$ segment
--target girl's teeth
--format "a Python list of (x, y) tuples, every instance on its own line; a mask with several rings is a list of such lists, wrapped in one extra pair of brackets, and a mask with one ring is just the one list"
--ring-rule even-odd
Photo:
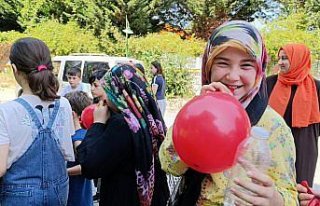
[(229, 88), (234, 89), (238, 88), (236, 87), (238, 86), (229, 86)]

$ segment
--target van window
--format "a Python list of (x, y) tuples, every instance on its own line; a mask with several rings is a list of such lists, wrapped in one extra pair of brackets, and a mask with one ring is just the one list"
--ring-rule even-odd
[(68, 81), (67, 78), (67, 71), (71, 68), (77, 68), (81, 69), (81, 65), (82, 61), (66, 61), (65, 63), (65, 67), (63, 73), (63, 81)]
[(61, 61), (53, 61), (52, 63), (54, 68), (53, 71), (54, 75), (57, 77), (58, 77), (59, 69), (60, 71)]
[(108, 70), (110, 69), (109, 64), (108, 62), (99, 62), (89, 61), (85, 61), (84, 66), (82, 78), (82, 82), (87, 83), (89, 83), (89, 77), (91, 76), (92, 72), (98, 69), (104, 69)]

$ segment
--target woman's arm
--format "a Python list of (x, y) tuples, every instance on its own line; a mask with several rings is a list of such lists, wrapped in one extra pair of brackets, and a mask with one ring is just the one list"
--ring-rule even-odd
[[(288, 205), (292, 206), (299, 205), (298, 198), (298, 194), (296, 186), (295, 157), (296, 157), (293, 137), (290, 129), (286, 124), (282, 117), (269, 107), (268, 107), (258, 125), (270, 131), (270, 135), (268, 141), (272, 156), (271, 160), (271, 165), (266, 174), (265, 174), (253, 169), (249, 172), (249, 176), (255, 181), (243, 183), (238, 181), (237, 184), (250, 190), (258, 194), (259, 199), (252, 197), (251, 201), (257, 201), (267, 203), (261, 205)], [(238, 196), (239, 198), (239, 191), (235, 191)], [(253, 204), (257, 206), (262, 204)], [(272, 201), (277, 201), (276, 203)]]
[(272, 162), (267, 174), (263, 173), (246, 161), (240, 160), (240, 163), (246, 168), (248, 176), (253, 180), (251, 181), (247, 181), (235, 180), (235, 183), (239, 186), (251, 191), (253, 195), (244, 193), (239, 190), (231, 190), (235, 195), (243, 201), (259, 206), (271, 206), (275, 205), (283, 206), (290, 205), (294, 206), (299, 204), (297, 199), (298, 195), (296, 187), (295, 164), (295, 149), (292, 135), (289, 128), (285, 124), (281, 118), (274, 126), (276, 126), (268, 139), (272, 154)]
[(76, 141), (74, 141), (73, 146), (74, 146), (74, 150), (76, 150), (79, 145), (80, 145), (82, 141), (78, 140)]
[(275, 130), (271, 134), (270, 139), (270, 146), (272, 150), (272, 167), (270, 171), (269, 169), (268, 175), (271, 177), (275, 184), (275, 186), (278, 191), (282, 196), (284, 200), (284, 205), (298, 205), (298, 194), (296, 186), (296, 174), (295, 167), (296, 153), (294, 141), (290, 128), (286, 124), (282, 118), (281, 119), (280, 126)]
[(77, 165), (75, 166), (67, 169), (67, 171), (69, 176), (81, 175), (81, 165)]
[(152, 80), (151, 87), (151, 89), (153, 94), (156, 95), (158, 88), (159, 85), (156, 83), (157, 77), (158, 76), (154, 76)]
[(106, 124), (98, 123), (94, 123), (88, 131), (87, 131), (85, 139), (82, 142), (77, 149), (78, 160), (82, 168), (82, 173), (85, 177), (90, 178), (99, 178), (103, 176), (106, 176), (111, 173), (118, 168), (129, 155), (132, 155), (132, 136), (129, 128), (124, 119), (121, 115), (117, 115), (112, 117), (108, 120)]
[(153, 94), (156, 95), (158, 88), (159, 87), (158, 84), (154, 83), (153, 82), (151, 86)]
[(0, 161), (0, 177), (4, 176), (5, 172), (6, 174), (7, 167), (6, 169), (7, 165), (7, 161), (9, 152), (9, 144), (3, 144), (5, 145), (0, 145), (0, 158), (1, 156)]

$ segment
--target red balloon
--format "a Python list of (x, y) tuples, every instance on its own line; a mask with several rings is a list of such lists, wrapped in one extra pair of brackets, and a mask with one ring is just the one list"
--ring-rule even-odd
[(93, 104), (88, 106), (82, 111), (81, 118), (81, 122), (82, 126), (86, 129), (89, 129), (93, 123), (94, 120), (93, 113), (96, 106), (96, 104)]
[(214, 173), (223, 171), (233, 166), (237, 157), (237, 149), (241, 142), (248, 137), (250, 130), (250, 122), (245, 110), (239, 102), (239, 101), (232, 96), (221, 92), (214, 92), (199, 96), (198, 96), (189, 101), (179, 112), (177, 115), (173, 125), (173, 143), (176, 151), (180, 158), (184, 162), (190, 167), (202, 173)]

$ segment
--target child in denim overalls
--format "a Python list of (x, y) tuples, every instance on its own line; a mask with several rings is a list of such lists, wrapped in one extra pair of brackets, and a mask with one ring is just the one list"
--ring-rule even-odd
[(74, 132), (72, 122), (72, 114), (70, 105), (65, 98), (60, 98), (56, 93), (58, 89), (58, 82), (52, 72), (53, 68), (48, 47), (40, 40), (33, 38), (24, 38), (16, 41), (11, 48), (10, 58), (15, 78), (24, 91), (20, 98), (5, 103), (0, 106), (0, 177), (2, 177), (0, 184), (0, 206), (22, 205), (26, 206), (37, 205), (46, 205), (63, 206), (67, 204), (68, 188), (68, 179), (65, 160), (73, 161), (74, 157), (71, 136)]

